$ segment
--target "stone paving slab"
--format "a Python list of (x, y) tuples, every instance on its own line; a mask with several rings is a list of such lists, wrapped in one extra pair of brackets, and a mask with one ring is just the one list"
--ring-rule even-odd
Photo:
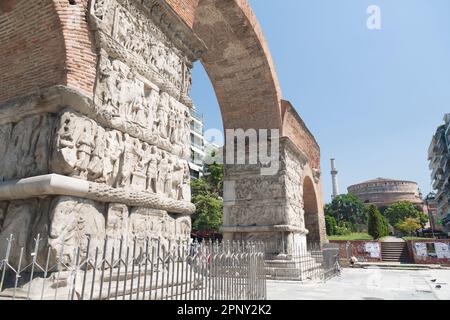
[[(344, 269), (341, 276), (332, 279), (325, 283), (321, 282), (300, 283), (296, 282), (268, 281), (268, 296), (269, 300), (450, 300), (450, 270), (413, 270), (369, 269)], [(441, 288), (435, 288), (439, 284)], [(434, 283), (430, 280), (436, 280)]]

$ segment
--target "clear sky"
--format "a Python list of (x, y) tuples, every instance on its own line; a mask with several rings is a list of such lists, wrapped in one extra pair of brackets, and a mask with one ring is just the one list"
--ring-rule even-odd
[[(329, 202), (331, 193), (330, 158), (337, 158), (341, 193), (346, 193), (348, 185), (379, 177), (417, 181), (424, 194), (432, 190), (427, 159), (427, 150), (436, 127), (441, 124), (444, 114), (450, 111), (450, 0), (250, 0), (270, 47), (281, 85), (284, 99), (291, 101), (314, 135), (321, 147), (324, 194), (324, 202)], [(206, 128), (222, 128), (221, 115), (213, 89), (201, 65), (197, 63), (194, 74), (192, 95), (199, 111), (205, 115)], [(381, 30), (369, 30), (365, 24), (369, 16), (366, 12), (369, 5), (378, 5), (381, 10)]]

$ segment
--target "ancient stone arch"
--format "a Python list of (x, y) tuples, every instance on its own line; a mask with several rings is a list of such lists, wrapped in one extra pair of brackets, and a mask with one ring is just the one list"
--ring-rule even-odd
[(321, 235), (320, 237), (319, 213), (319, 209), (318, 204), (317, 197), (314, 184), (312, 180), (309, 176), (305, 176), (303, 184), (303, 196), (304, 210), (305, 228), (308, 230), (307, 241), (312, 242), (320, 242)]
[[(188, 157), (190, 146), (189, 138), (191, 70), (195, 61), (201, 59), (214, 87), (221, 109), (225, 129), (276, 129), (270, 133), (269, 147), (280, 151), (274, 160), (279, 166), (273, 174), (261, 175), (262, 163), (227, 164), (225, 182), (224, 234), (226, 239), (260, 240), (289, 243), (305, 242), (307, 232), (303, 215), (302, 180), (306, 169), (316, 191), (317, 219), (321, 228), (321, 242), (325, 241), (321, 193), (320, 149), (313, 136), (290, 103), (283, 100), (270, 53), (254, 14), (246, 0), (80, 0), (74, 1), (46, 0), (35, 2), (12, 0), (0, 12), (0, 42), (8, 45), (0, 47), (0, 75), (0, 141), (7, 141), (0, 149), (0, 238), (4, 238), (12, 231), (23, 232), (22, 242), (27, 248), (37, 233), (42, 233), (57, 250), (57, 243), (69, 239), (82, 244), (87, 231), (99, 242), (106, 235), (133, 237), (145, 235), (174, 239), (189, 236), (187, 231), (194, 208), (190, 201)], [(13, 230), (16, 220), (21, 221), (20, 230)], [(36, 31), (36, 23), (48, 32)], [(261, 131), (257, 131), (259, 141), (263, 141)]]

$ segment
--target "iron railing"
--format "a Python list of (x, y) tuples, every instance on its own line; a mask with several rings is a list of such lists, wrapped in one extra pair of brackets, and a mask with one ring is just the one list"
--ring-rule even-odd
[(307, 243), (302, 242), (293, 244), (288, 244), (283, 241), (276, 241), (266, 246), (266, 272), (269, 279), (282, 280), (289, 280), (304, 281), (313, 280), (326, 281), (340, 273), (339, 256), (338, 248), (325, 247), (322, 244), (313, 242)]
[(9, 259), (17, 247), (15, 238), (11, 236), (2, 250), (4, 254), (0, 261), (0, 299), (55, 300), (266, 300), (266, 279), (264, 265), (264, 244), (254, 242), (217, 242), (169, 241), (162, 239), (107, 239), (99, 246), (94, 246), (91, 238), (87, 237), (85, 246), (65, 249), (62, 243), (58, 250), (58, 254), (38, 236), (35, 240), (34, 248), (30, 252), (22, 247), (15, 254), (16, 259)]

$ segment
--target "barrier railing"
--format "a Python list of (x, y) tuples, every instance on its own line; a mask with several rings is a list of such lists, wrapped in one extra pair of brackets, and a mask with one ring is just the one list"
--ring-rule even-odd
[(264, 265), (264, 244), (255, 242), (215, 242), (169, 241), (162, 239), (105, 239), (101, 245), (87, 237), (83, 247), (68, 247), (64, 243), (56, 250), (48, 245), (38, 236), (31, 251), (17, 246), (15, 237), (11, 236), (2, 248), (3, 255), (0, 261), (0, 299), (69, 300), (266, 300), (266, 277)]

